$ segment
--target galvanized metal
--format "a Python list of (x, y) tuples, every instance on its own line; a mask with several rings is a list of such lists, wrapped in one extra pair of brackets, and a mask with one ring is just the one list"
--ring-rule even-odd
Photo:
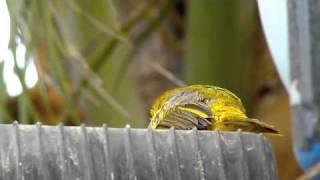
[(291, 81), (290, 90), (290, 100), (292, 109), (292, 113), (294, 148), (297, 159), (303, 169), (307, 169), (320, 162), (320, 69), (320, 63), (319, 59), (320, 51), (320, 1), (316, 0), (293, 0), (288, 2), (289, 33), (290, 47), (290, 77)]
[(199, 131), (195, 129), (188, 131), (140, 129), (133, 129), (128, 126), (124, 128), (109, 128), (105, 125), (101, 127), (87, 127), (83, 125), (79, 127), (50, 126), (34, 125), (19, 125), (15, 123), (11, 125), (0, 125), (0, 180), (7, 180), (15, 179), (20, 180), (69, 180), (73, 179), (82, 180), (133, 180), (137, 179), (174, 180), (200, 180), (223, 179), (227, 180), (234, 179), (245, 180), (250, 179), (265, 180), (278, 179), (272, 149), (267, 139), (260, 135), (238, 132)]

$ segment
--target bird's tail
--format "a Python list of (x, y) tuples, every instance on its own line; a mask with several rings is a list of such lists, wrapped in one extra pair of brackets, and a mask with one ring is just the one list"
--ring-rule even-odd
[(259, 133), (268, 133), (272, 134), (281, 135), (280, 131), (273, 126), (265, 123), (257, 119), (253, 119), (249, 118), (245, 120), (233, 121), (225, 121), (224, 124), (227, 125), (229, 125), (228, 124), (243, 130), (244, 131)]
[(255, 128), (257, 130), (260, 132), (275, 134), (281, 135), (280, 131), (273, 126), (256, 119), (252, 119), (250, 118), (246, 120), (249, 122), (247, 123), (251, 123)]

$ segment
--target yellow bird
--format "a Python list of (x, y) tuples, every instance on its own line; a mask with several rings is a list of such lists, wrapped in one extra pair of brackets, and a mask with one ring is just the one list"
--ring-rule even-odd
[(256, 119), (248, 118), (242, 103), (240, 99), (233, 93), (226, 89), (214, 86), (206, 85), (193, 85), (185, 87), (177, 88), (165, 92), (156, 99), (150, 111), (151, 117), (149, 127), (154, 129), (175, 127), (177, 129), (185, 130), (195, 128), (203, 130), (235, 131), (239, 129), (250, 132), (260, 133), (270, 133), (279, 134), (278, 130), (272, 126), (262, 122)]

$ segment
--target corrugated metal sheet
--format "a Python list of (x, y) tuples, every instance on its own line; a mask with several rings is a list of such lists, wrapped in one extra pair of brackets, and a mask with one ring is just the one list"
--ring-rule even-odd
[(142, 179), (167, 180), (194, 180), (229, 179), (244, 180), (250, 179), (265, 180), (278, 179), (272, 149), (268, 141), (263, 136), (249, 133), (235, 132), (197, 131), (196, 129), (188, 131), (160, 130), (122, 128), (94, 127), (66, 127), (62, 126), (20, 125), (15, 123), (11, 125), (0, 125), (0, 175), (2, 180), (22, 179), (27, 180), (102, 180), (138, 180)]

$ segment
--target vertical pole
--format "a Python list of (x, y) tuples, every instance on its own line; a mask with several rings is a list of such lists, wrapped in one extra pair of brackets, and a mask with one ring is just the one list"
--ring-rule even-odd
[(289, 91), (290, 93), (290, 100), (292, 111), (294, 149), (296, 157), (303, 169), (307, 169), (320, 161), (320, 121), (319, 117), (320, 107), (320, 9), (320, 1), (316, 0), (307, 0), (303, 1), (299, 0), (288, 0), (289, 37), (290, 49), (290, 76), (291, 82)]

